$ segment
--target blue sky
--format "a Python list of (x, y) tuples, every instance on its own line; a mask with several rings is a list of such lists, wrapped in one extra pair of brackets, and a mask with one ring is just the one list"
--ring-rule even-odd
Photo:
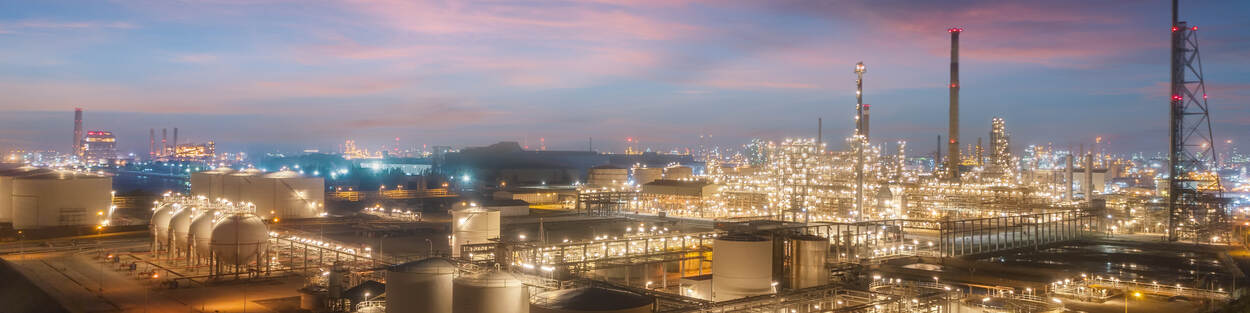
[[(824, 117), (827, 138), (848, 135), (853, 126), (855, 61), (866, 62), (865, 101), (871, 104), (874, 142), (909, 140), (911, 153), (930, 153), (936, 136), (946, 133), (948, 26), (961, 26), (962, 142), (987, 136), (991, 116), (1004, 117), (1018, 147), (1029, 144), (1079, 144), (1101, 135), (1117, 152), (1165, 150), (1169, 1), (1108, 0), (1104, 1), (869, 1), (714, 1), (710, 0), (470, 1), (360, 0), (338, 1), (229, 0), (37, 1), (0, 0), (0, 87), (0, 148), (67, 149), (70, 141), (73, 107), (85, 108), (87, 128), (116, 131), (123, 151), (145, 153), (148, 128), (179, 127), (183, 141), (215, 140), (223, 150), (256, 152), (313, 148), (331, 150), (348, 138), (375, 148), (399, 137), (402, 145), (482, 145), (504, 140), (536, 142), (544, 137), (550, 149), (582, 149), (590, 136), (599, 148), (619, 150), (626, 137), (640, 138), (646, 145), (664, 149), (695, 145), (700, 134), (712, 134), (716, 144), (738, 146), (754, 136), (769, 139), (814, 135), (816, 117)], [(1250, 2), (1202, 0), (1182, 2), (1182, 18), (1198, 26), (1217, 139), (1235, 139), (1250, 128)]]

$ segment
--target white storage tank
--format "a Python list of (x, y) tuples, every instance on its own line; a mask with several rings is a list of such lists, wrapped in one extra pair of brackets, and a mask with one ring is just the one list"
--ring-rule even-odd
[(169, 245), (169, 227), (172, 217), (177, 209), (180, 205), (162, 202), (159, 206), (155, 208), (150, 222), (155, 239), (160, 246)]
[(713, 301), (722, 301), (772, 293), (773, 288), (772, 265), (773, 258), (772, 241), (763, 237), (746, 234), (729, 234), (715, 239), (713, 244), (712, 281)]
[(260, 178), (261, 171), (253, 168), (234, 172), (223, 177), (222, 192), (220, 198), (236, 203), (243, 203), (248, 201), (244, 200), (244, 192), (252, 188), (252, 184), (257, 183)]
[(188, 230), (188, 235), (191, 240), (192, 250), (197, 257), (203, 258), (209, 256), (211, 252), (211, 237), (214, 223), (220, 215), (219, 210), (204, 210), (195, 216), (192, 220)]
[(257, 205), (258, 213), (267, 214), (271, 212), (281, 218), (309, 218), (318, 217), (323, 210), (324, 194), (325, 190), (324, 179), (320, 177), (305, 176), (293, 171), (285, 170), (264, 175), (262, 183), (272, 192), (268, 194), (260, 194), (254, 197), (252, 201)]
[(198, 196), (203, 196), (209, 199), (217, 199), (223, 197), (224, 185), (225, 177), (233, 172), (232, 168), (224, 167), (220, 167), (207, 171), (192, 173), (190, 178), (191, 188), (191, 195)]
[(260, 217), (249, 213), (234, 213), (223, 217), (213, 228), (211, 235), (210, 244), (213, 253), (217, 261), (224, 265), (231, 266), (245, 266), (256, 260), (266, 249), (269, 236), (267, 226)]
[(587, 184), (591, 186), (600, 187), (618, 187), (628, 182), (628, 171), (627, 169), (609, 165), (595, 166), (589, 170)]
[(640, 186), (654, 181), (662, 178), (664, 172), (662, 168), (656, 168), (638, 167), (633, 169), (634, 173), (633, 179), (635, 184)]
[(14, 177), (9, 187), (11, 192), (12, 227), (17, 230), (30, 229), (45, 227), (94, 225), (102, 222), (102, 212), (107, 212), (112, 204), (112, 176), (67, 171), (40, 169), (32, 169)]
[(478, 274), (462, 276), (454, 280), (453, 287), (453, 307), (455, 313), (528, 313), (530, 307), (528, 289), (517, 279), (511, 274), (499, 271), (493, 271)]
[(689, 179), (693, 178), (693, 171), (691, 167), (685, 166), (674, 166), (665, 168), (664, 179), (676, 180)]
[(456, 210), (451, 211), (452, 217), (452, 257), (459, 257), (461, 246), (468, 244), (491, 243), (490, 239), (500, 238), (500, 212), (496, 210), (492, 210), (477, 208), (468, 208), (470, 209)]
[(193, 216), (196, 214), (197, 209), (193, 207), (185, 207), (172, 215), (169, 224), (169, 230), (172, 237), (171, 241), (175, 249), (185, 252), (190, 241), (188, 239), (189, 231)]
[(531, 313), (565, 313), (596, 312), (625, 313), (651, 313), (655, 298), (627, 291), (594, 287), (568, 289), (545, 292), (535, 296), (531, 304)]
[(386, 273), (386, 306), (388, 312), (409, 312), (452, 313), (452, 282), (456, 269), (454, 265), (446, 259), (438, 258), (427, 259), (391, 266)]
[(790, 238), (789, 246), (791, 264), (789, 281), (790, 280), (790, 288), (797, 289), (819, 286), (828, 284), (830, 271), (826, 268), (827, 259), (830, 243), (827, 238), (811, 235), (802, 235)]

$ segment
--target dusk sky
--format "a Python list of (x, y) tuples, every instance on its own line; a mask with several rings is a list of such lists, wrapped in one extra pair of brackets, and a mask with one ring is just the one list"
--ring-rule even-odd
[[(345, 139), (355, 139), (372, 149), (398, 138), (405, 145), (479, 146), (503, 140), (536, 143), (544, 136), (550, 149), (584, 149), (589, 136), (599, 149), (618, 151), (626, 137), (640, 138), (645, 145), (665, 149), (696, 145), (700, 134), (712, 134), (716, 144), (737, 146), (753, 138), (815, 137), (816, 117), (824, 117), (826, 138), (842, 138), (853, 130), (855, 62), (866, 62), (865, 102), (870, 104), (873, 142), (909, 140), (909, 154), (930, 153), (946, 128), (949, 49), (947, 27), (965, 27), (961, 40), (962, 141), (969, 144), (988, 133), (992, 116), (1005, 117), (1016, 148), (1031, 144), (1077, 144), (1102, 135), (1119, 152), (1166, 150), (1170, 2), (1165, 0), (1047, 1), (906, 1), (888, 0), (822, 1), (607, 0), (587, 1), (323, 1), (239, 0), (32, 1), (0, 0), (0, 148), (69, 149), (74, 107), (85, 108), (86, 128), (115, 131), (121, 152), (147, 153), (148, 128), (179, 127), (182, 142), (215, 140), (222, 151), (290, 151), (309, 148), (333, 150)], [(1250, 0), (1182, 0), (1181, 17), (1198, 28), (1216, 138), (1250, 140), (1250, 100)]]

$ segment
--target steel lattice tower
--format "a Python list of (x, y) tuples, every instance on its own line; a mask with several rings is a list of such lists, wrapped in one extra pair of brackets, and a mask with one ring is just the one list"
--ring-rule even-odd
[(1169, 190), (1169, 242), (1182, 239), (1205, 240), (1217, 234), (1226, 221), (1222, 203), (1222, 190), (1218, 174), (1211, 170), (1217, 163), (1204, 83), (1202, 67), (1199, 55), (1197, 32), (1198, 28), (1178, 19), (1178, 0), (1173, 0), (1173, 11), (1171, 41), (1170, 143), (1169, 158), (1170, 171)]

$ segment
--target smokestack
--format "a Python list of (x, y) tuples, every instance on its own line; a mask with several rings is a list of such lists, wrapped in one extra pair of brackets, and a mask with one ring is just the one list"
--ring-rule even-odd
[(1085, 165), (1084, 164), (1085, 169), (1083, 187), (1083, 191), (1085, 195), (1085, 202), (1091, 202), (1093, 197), (1094, 188), (1093, 183), (1093, 159), (1092, 154), (1086, 154)]
[(938, 170), (939, 165), (942, 161), (942, 143), (941, 136), (938, 134), (937, 139), (936, 151), (934, 161), (934, 169), (935, 175)]
[(948, 135), (949, 141), (948, 148), (949, 170), (951, 175), (950, 179), (957, 181), (960, 179), (960, 175), (959, 166), (960, 162), (959, 139), (959, 78), (958, 55), (959, 34), (964, 30), (961, 28), (951, 28), (947, 30), (951, 35), (951, 62), (950, 79), (949, 130)]
[(168, 148), (167, 141), (167, 129), (163, 128), (162, 131), (161, 147), (161, 151), (160, 155), (165, 156), (163, 155), (167, 155)]
[(871, 105), (867, 104), (863, 104), (863, 120), (862, 124), (863, 128), (863, 134), (865, 138), (869, 138), (870, 124), (870, 109)]
[(817, 141), (816, 139), (817, 148), (820, 152), (824, 152), (823, 145), (823, 122), (822, 118), (818, 118)]
[(74, 155), (81, 157), (83, 151), (82, 147), (83, 131), (83, 126), (82, 122), (83, 110), (80, 108), (75, 108), (74, 121), (74, 127), (73, 142), (72, 146)]
[(1073, 183), (1074, 179), (1073, 170), (1074, 164), (1073, 160), (1073, 156), (1070, 152), (1066, 158), (1066, 168), (1065, 172), (1066, 180), (1064, 185), (1066, 186), (1064, 195), (1066, 201), (1073, 201)]
[(174, 127), (176, 128), (173, 128), (173, 135), (171, 145), (171, 154), (176, 151), (178, 144), (178, 128)]
[(150, 128), (149, 149), (149, 156), (153, 158), (156, 154), (155, 145), (155, 133), (154, 128)]

